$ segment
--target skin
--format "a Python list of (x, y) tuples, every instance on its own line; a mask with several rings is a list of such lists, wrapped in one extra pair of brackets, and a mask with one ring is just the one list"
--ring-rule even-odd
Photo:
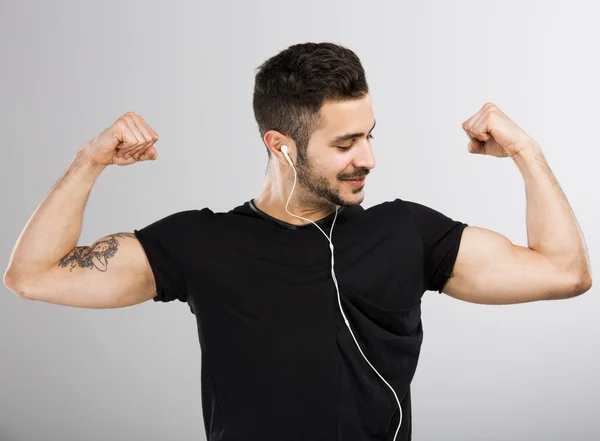
[[(363, 203), (366, 182), (359, 188), (354, 188), (342, 179), (356, 178), (368, 175), (376, 164), (371, 145), (371, 132), (375, 124), (371, 95), (367, 94), (362, 98), (344, 102), (326, 101), (319, 111), (325, 122), (322, 127), (311, 134), (306, 151), (306, 158), (298, 156), (295, 142), (291, 138), (273, 130), (266, 132), (263, 140), (273, 155), (272, 162), (259, 195), (253, 199), (259, 209), (273, 217), (293, 225), (303, 225), (310, 222), (292, 216), (286, 212), (285, 207), (294, 183), (294, 170), (289, 164), (281, 151), (282, 145), (287, 145), (289, 154), (296, 168), (297, 180), (288, 207), (290, 212), (315, 222), (335, 212), (337, 206), (354, 206)], [(334, 142), (336, 137), (357, 132), (362, 135), (344, 141)]]
[(114, 234), (96, 241), (90, 246), (79, 246), (75, 248), (58, 262), (58, 267), (68, 267), (70, 272), (76, 267), (92, 269), (96, 269), (103, 272), (108, 269), (108, 260), (115, 255), (119, 247), (119, 241), (115, 238), (120, 237), (126, 237), (136, 239), (135, 234), (123, 232)]

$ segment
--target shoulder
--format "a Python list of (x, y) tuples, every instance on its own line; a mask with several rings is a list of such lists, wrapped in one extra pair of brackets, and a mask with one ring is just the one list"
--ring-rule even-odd
[(469, 225), (454, 218), (454, 214), (449, 215), (447, 211), (441, 211), (437, 206), (435, 207), (407, 199), (396, 198), (390, 201), (386, 201), (370, 208), (378, 217), (382, 216), (386, 219), (401, 220), (404, 226), (410, 224), (415, 227), (420, 234), (426, 238), (432, 235), (441, 235), (453, 228), (463, 228)]
[(135, 230), (136, 233), (162, 232), (168, 232), (171, 234), (176, 235), (194, 230), (203, 223), (205, 223), (212, 218), (215, 214), (210, 208), (203, 208), (201, 209), (189, 209), (180, 211), (165, 215), (149, 223), (138, 230)]
[(379, 203), (368, 208), (365, 212), (369, 212), (378, 217), (383, 216), (387, 217), (390, 216), (396, 218), (399, 216), (410, 218), (411, 213), (410, 208), (416, 203), (409, 201), (400, 198), (396, 198), (392, 200), (387, 200)]

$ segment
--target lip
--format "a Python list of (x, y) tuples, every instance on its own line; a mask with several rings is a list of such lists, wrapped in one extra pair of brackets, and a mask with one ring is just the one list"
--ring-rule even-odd
[(366, 177), (364, 176), (358, 179), (345, 179), (344, 181), (349, 183), (352, 187), (359, 187), (363, 185), (365, 181)]

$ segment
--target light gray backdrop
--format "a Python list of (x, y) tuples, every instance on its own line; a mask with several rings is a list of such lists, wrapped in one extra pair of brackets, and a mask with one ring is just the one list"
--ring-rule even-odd
[[(85, 213), (81, 246), (107, 234), (139, 228), (176, 211), (204, 207), (223, 212), (259, 194), (267, 158), (253, 116), (251, 103), (255, 68), (269, 57), (294, 43), (332, 41), (353, 49), (362, 60), (372, 92), (377, 126), (373, 143), (377, 161), (366, 188), (365, 208), (396, 197), (417, 201), (467, 223), (499, 231), (517, 244), (526, 245), (524, 181), (512, 160), (468, 154), (462, 123), (489, 101), (495, 103), (540, 144), (576, 214), (585, 235), (592, 262), (599, 250), (598, 119), (600, 112), (598, 3), (581, 1), (385, 1), (156, 1), (36, 2), (3, 0), (0, 4), (0, 89), (2, 229), (0, 251), (5, 268), (17, 237), (39, 203), (67, 167), (77, 149), (128, 110), (138, 113), (159, 133), (159, 160), (121, 168), (108, 167), (94, 187)], [(3, 286), (0, 301), (0, 439), (8, 441), (69, 440), (203, 440), (199, 348), (195, 321), (185, 303), (148, 303), (117, 310), (88, 310), (23, 300)], [(412, 383), (415, 441), (484, 440), (600, 440), (598, 405), (600, 394), (600, 301), (596, 285), (583, 296), (567, 300), (500, 306), (475, 305), (427, 291), (423, 300), (424, 341), (419, 367)]]

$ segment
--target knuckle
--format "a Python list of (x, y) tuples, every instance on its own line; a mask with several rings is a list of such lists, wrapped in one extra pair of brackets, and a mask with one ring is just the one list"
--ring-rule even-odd
[(121, 132), (128, 132), (129, 130), (124, 120), (118, 120), (115, 125), (117, 130)]

